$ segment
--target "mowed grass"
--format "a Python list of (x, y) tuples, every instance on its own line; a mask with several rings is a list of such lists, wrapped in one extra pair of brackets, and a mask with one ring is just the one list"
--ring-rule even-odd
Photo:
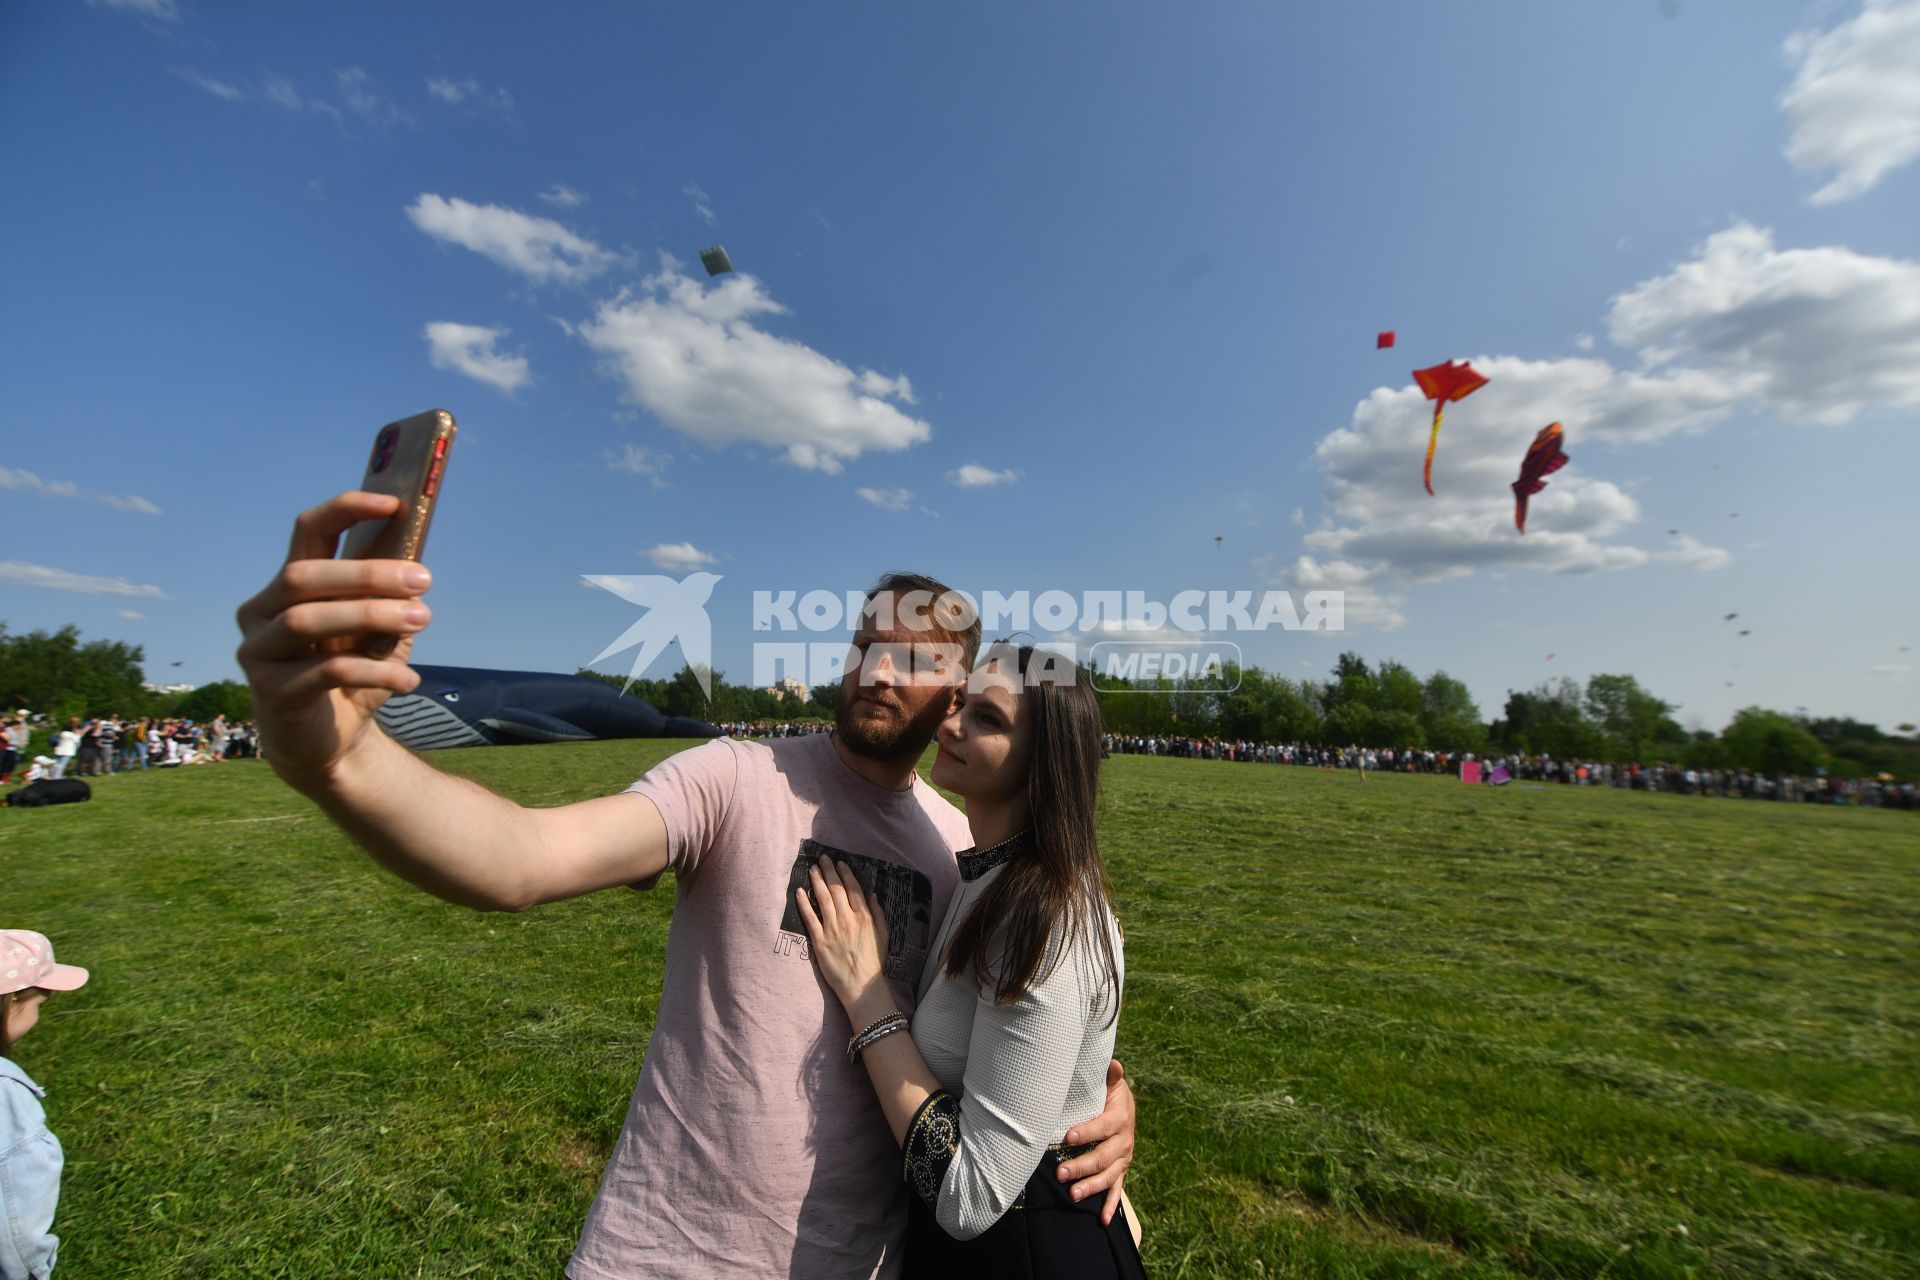
[[(1140, 1154), (1131, 1183), (1153, 1276), (1907, 1276), (1920, 1269), (1920, 822), (1915, 815), (1569, 789), (1467, 788), (1447, 779), (1326, 773), (1300, 768), (1122, 757), (1109, 761), (1103, 835), (1127, 937), (1128, 989), (1118, 1048), (1140, 1095)], [(84, 991), (56, 998), (17, 1056), (42, 1082), (69, 1160), (60, 1213), (62, 1277), (559, 1276), (623, 1118), (659, 997), (672, 894), (616, 891), (515, 916), (478, 914), (434, 900), (378, 869), (257, 761), (100, 779), (91, 805), (0, 814), (0, 924), (39, 928), (95, 976)], [(441, 752), (434, 761), (534, 806), (611, 793), (683, 744), (629, 742)]]

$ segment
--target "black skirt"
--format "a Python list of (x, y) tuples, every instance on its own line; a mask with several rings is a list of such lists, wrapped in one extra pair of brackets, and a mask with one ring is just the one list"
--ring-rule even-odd
[(1144, 1267), (1128, 1226), (1124, 1207), (1117, 1210), (1111, 1223), (1103, 1226), (1099, 1219), (1105, 1196), (1097, 1194), (1077, 1203), (1070, 1199), (1067, 1186), (1056, 1179), (1060, 1157), (1050, 1150), (1030, 1177), (1020, 1202), (983, 1234), (969, 1241), (956, 1241), (939, 1226), (930, 1208), (916, 1195), (909, 1195), (909, 1215), (902, 1280), (1002, 1280), (1145, 1280)]

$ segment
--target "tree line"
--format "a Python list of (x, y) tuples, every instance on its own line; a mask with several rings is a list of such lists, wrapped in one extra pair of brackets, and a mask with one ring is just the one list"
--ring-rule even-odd
[[(1740, 710), (1722, 732), (1686, 731), (1673, 716), (1676, 706), (1644, 688), (1631, 674), (1599, 674), (1582, 683), (1566, 677), (1507, 695), (1500, 717), (1487, 721), (1464, 684), (1440, 670), (1423, 677), (1398, 660), (1372, 664), (1351, 651), (1340, 655), (1326, 680), (1294, 679), (1251, 666), (1222, 666), (1186, 679), (1129, 680), (1094, 674), (1108, 731), (1136, 736), (1212, 738), (1488, 754), (1522, 754), (1808, 775), (1920, 777), (1920, 741), (1843, 717), (1814, 718), (1754, 706)], [(77, 627), (12, 635), (0, 621), (0, 696), (9, 710), (23, 707), (55, 717), (105, 715), (248, 719), (249, 693), (240, 681), (220, 681), (183, 693), (159, 694), (145, 688), (143, 647), (118, 641), (82, 640)], [(831, 719), (839, 686), (819, 685), (803, 699), (725, 681), (724, 672), (711, 672), (711, 698), (702, 692), (696, 669), (684, 667), (667, 678), (637, 680), (584, 669), (578, 673), (625, 688), (665, 713), (721, 722)]]

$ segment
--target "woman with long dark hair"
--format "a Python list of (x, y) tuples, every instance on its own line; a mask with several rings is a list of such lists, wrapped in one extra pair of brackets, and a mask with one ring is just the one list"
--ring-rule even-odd
[(863, 1061), (902, 1151), (910, 1196), (905, 1277), (1144, 1277), (1124, 1208), (1103, 1226), (1097, 1197), (1074, 1202), (1057, 1177), (1058, 1165), (1079, 1153), (1065, 1142), (1070, 1131), (1102, 1110), (1122, 991), (1124, 960), (1094, 828), (1102, 726), (1097, 700), (1081, 669), (1060, 655), (1002, 643), (987, 650), (939, 732), (932, 782), (963, 797), (975, 847), (958, 855), (962, 880), (937, 935), (911, 1020), (898, 1011), (885, 979), (886, 921), (878, 900), (863, 892), (853, 870), (823, 858), (797, 899), (814, 958), (856, 1027), (848, 1062)]

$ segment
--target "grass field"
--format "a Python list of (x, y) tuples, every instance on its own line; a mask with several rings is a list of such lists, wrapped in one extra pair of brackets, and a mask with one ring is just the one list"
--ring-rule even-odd
[[(1127, 936), (1129, 983), (1118, 1052), (1139, 1090), (1141, 1152), (1129, 1188), (1145, 1222), (1149, 1273), (1173, 1276), (1907, 1276), (1920, 1274), (1920, 828), (1915, 815), (1566, 789), (1466, 788), (1445, 779), (1334, 774), (1294, 768), (1124, 757), (1109, 762), (1103, 834)], [(379, 871), (256, 761), (100, 779), (91, 805), (0, 814), (0, 924), (41, 929), (95, 977), (83, 992), (56, 998), (17, 1056), (41, 1081), (69, 1159), (61, 1207), (61, 1278), (559, 1276), (622, 1118), (652, 1023), (672, 894), (616, 891), (515, 916), (479, 915), (431, 899)], [(536, 806), (620, 789), (676, 744), (603, 743), (440, 753), (436, 762)]]

